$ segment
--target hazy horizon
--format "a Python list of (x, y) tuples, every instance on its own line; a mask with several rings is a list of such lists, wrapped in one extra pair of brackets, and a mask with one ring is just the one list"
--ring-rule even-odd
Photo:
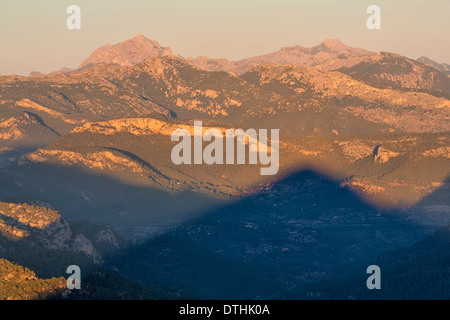
[[(0, 37), (2, 44), (0, 67), (0, 74), (5, 75), (13, 74), (26, 75), (33, 71), (48, 73), (64, 67), (75, 68), (96, 49), (106, 44), (115, 44), (133, 37), (139, 33), (172, 49), (174, 53), (186, 57), (206, 56), (212, 58), (222, 58), (237, 60), (269, 53), (284, 47), (299, 45), (310, 48), (328, 39), (338, 39), (349, 46), (375, 51), (388, 51), (415, 59), (425, 56), (440, 63), (450, 63), (450, 34), (443, 31), (450, 29), (450, 20), (447, 16), (450, 11), (450, 0), (439, 0), (432, 3), (424, 1), (376, 1), (381, 8), (381, 30), (369, 30), (366, 26), (366, 9), (373, 1), (359, 1), (345, 0), (338, 3), (330, 0), (317, 1), (269, 0), (252, 1), (222, 0), (213, 1), (203, 0), (187, 1), (177, 0), (161, 2), (137, 0), (132, 5), (124, 1), (60, 1), (56, 4), (50, 0), (33, 1), (29, 0), (4, 0), (0, 5)], [(81, 6), (81, 30), (67, 30), (66, 25), (66, 9), (71, 3)]]

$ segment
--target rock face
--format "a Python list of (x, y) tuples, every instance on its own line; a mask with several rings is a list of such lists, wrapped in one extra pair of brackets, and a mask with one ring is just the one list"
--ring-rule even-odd
[(33, 205), (24, 204), (6, 203), (1, 202), (0, 205), (0, 211), (1, 223), (0, 232), (4, 238), (14, 241), (29, 241), (40, 245), (47, 248), (58, 249), (69, 247), (68, 242), (72, 236), (72, 232), (67, 222), (54, 210), (44, 207)]
[(114, 45), (109, 44), (101, 47), (93, 52), (89, 57), (80, 64), (79, 69), (89, 65), (93, 65), (101, 63), (110, 64), (116, 64), (122, 66), (130, 66), (135, 65), (151, 57), (172, 56), (173, 54), (170, 48), (160, 46), (158, 42), (151, 40), (140, 34), (139, 34), (133, 38)]
[(74, 231), (67, 221), (59, 215), (58, 211), (51, 208), (48, 204), (41, 205), (21, 203), (21, 204), (0, 202), (0, 238), (15, 242), (21, 242), (32, 247), (37, 245), (49, 249), (55, 249), (66, 250), (83, 253), (95, 262), (99, 262), (102, 260), (101, 255), (94, 245), (101, 242), (103, 246), (118, 248), (121, 244), (109, 227), (105, 227), (92, 233), (90, 238), (84, 234)]
[(373, 154), (375, 162), (380, 164), (388, 162), (390, 159), (395, 157), (399, 155), (399, 153), (388, 150), (383, 148), (384, 147), (378, 146), (380, 147), (376, 147)]

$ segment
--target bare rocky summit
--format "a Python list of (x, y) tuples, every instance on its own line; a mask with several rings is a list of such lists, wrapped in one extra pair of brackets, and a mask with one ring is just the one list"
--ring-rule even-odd
[(114, 45), (108, 44), (97, 49), (86, 59), (80, 64), (79, 69), (89, 65), (93, 65), (101, 63), (110, 64), (117, 64), (121, 66), (128, 66), (135, 65), (151, 57), (172, 56), (173, 54), (169, 47), (162, 47), (157, 41), (151, 40), (140, 34), (139, 34), (133, 38)]
[(276, 52), (232, 62), (225, 59), (212, 59), (204, 57), (200, 57), (193, 59), (188, 57), (187, 61), (193, 65), (202, 69), (210, 71), (224, 71), (238, 75), (246, 72), (255, 66), (261, 64), (268, 64), (285, 65), (292, 64), (313, 66), (325, 71), (335, 70), (344, 67), (350, 67), (375, 54), (374, 52), (358, 48), (351, 47), (346, 45), (337, 39), (326, 39), (320, 44), (310, 48), (306, 48), (301, 46), (285, 47)]

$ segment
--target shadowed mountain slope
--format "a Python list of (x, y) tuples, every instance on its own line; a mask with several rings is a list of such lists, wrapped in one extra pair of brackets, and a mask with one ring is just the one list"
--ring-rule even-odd
[(108, 262), (129, 277), (150, 287), (164, 285), (172, 292), (201, 298), (232, 299), (284, 299), (307, 283), (355, 274), (360, 268), (385, 251), (409, 245), (425, 237), (430, 231), (426, 228), (410, 222), (404, 214), (382, 212), (362, 202), (350, 191), (340, 188), (338, 184), (312, 171), (300, 171), (272, 184), (237, 202), (220, 207), (201, 217), (186, 222), (173, 230), (111, 256)]

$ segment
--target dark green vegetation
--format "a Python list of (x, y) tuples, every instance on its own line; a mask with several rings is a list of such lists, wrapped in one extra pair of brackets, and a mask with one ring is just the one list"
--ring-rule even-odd
[(295, 299), (408, 299), (416, 300), (423, 299), (433, 299), (448, 300), (448, 295), (450, 291), (450, 230), (448, 225), (440, 229), (424, 240), (410, 247), (387, 252), (371, 262), (381, 267), (381, 290), (368, 291), (365, 285), (366, 276), (361, 276), (365, 272), (364, 268), (360, 268), (358, 277), (353, 276), (310, 284), (298, 292), (292, 294), (290, 298)]

